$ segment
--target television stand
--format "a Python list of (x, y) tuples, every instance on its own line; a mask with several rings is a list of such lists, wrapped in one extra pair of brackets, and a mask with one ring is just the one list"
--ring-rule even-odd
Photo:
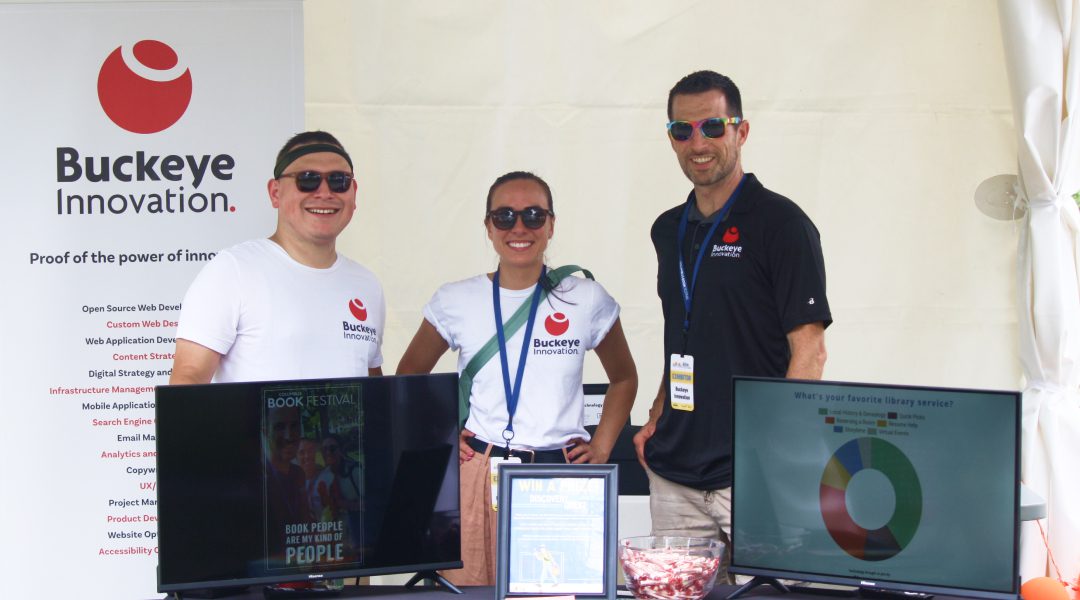
[[(864, 585), (857, 588), (818, 587), (810, 585), (800, 585), (794, 588), (800, 594), (839, 598), (875, 600), (930, 600), (934, 598), (934, 594), (880, 588)], [(724, 600), (733, 600), (755, 588), (767, 584), (783, 594), (789, 592), (793, 589), (776, 578), (763, 576), (755, 576), (752, 580), (741, 586), (727, 596)]]
[(264, 599), (269, 600), (279, 598), (324, 598), (338, 596), (342, 593), (342, 588), (310, 587), (293, 587), (274, 585), (267, 585), (262, 588)]
[(860, 586), (856, 594), (858, 597), (871, 599), (892, 600), (929, 600), (933, 598), (934, 594), (875, 588), (877, 587)]
[(763, 585), (769, 585), (782, 593), (786, 593), (790, 591), (788, 587), (781, 582), (777, 578), (762, 576), (755, 576), (752, 580), (744, 584), (727, 596), (725, 600), (732, 600), (757, 587)]
[(426, 585), (439, 586), (439, 585), (456, 594), (462, 594), (462, 591), (434, 570), (418, 571), (405, 585), (406, 588), (414, 587), (417, 583), (423, 581)]
[(210, 588), (182, 591), (175, 591), (170, 593), (165, 599), (169, 600), (208, 599), (214, 599), (245, 594), (248, 592), (248, 586), (239, 586), (237, 587), (228, 587)]

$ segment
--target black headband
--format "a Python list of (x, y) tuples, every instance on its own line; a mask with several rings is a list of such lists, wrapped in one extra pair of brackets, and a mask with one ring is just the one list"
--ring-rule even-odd
[(297, 147), (285, 153), (277, 162), (274, 169), (274, 178), (279, 179), (287, 166), (288, 166), (299, 158), (308, 154), (322, 152), (329, 152), (337, 154), (344, 158), (348, 163), (351, 171), (353, 168), (353, 164), (347, 152), (343, 149), (335, 145), (326, 143), (317, 143)]

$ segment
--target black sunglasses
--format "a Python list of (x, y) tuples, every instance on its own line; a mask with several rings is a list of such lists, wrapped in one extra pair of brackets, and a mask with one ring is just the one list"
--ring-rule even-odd
[(692, 137), (694, 129), (699, 128), (705, 138), (713, 139), (722, 137), (725, 133), (726, 125), (730, 124), (736, 125), (743, 121), (740, 117), (731, 117), (729, 118), (709, 118), (694, 122), (684, 121), (672, 121), (667, 124), (668, 133), (673, 140), (682, 142), (688, 140)]
[(513, 228), (519, 215), (525, 228), (536, 230), (544, 226), (549, 215), (555, 217), (552, 211), (536, 206), (531, 206), (518, 211), (507, 207), (491, 210), (486, 215), (496, 229), (503, 230), (509, 230)]
[(341, 171), (333, 171), (325, 174), (317, 171), (301, 171), (301, 172), (289, 174), (282, 174), (280, 178), (290, 177), (295, 179), (298, 190), (306, 193), (316, 191), (325, 177), (330, 191), (336, 193), (343, 193), (349, 190), (354, 175)]

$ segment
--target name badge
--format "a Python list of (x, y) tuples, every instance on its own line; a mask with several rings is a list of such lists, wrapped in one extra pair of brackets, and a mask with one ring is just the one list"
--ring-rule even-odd
[(672, 408), (677, 410), (694, 411), (694, 399), (693, 388), (694, 374), (693, 357), (689, 355), (672, 354), (670, 358), (670, 373), (669, 398)]
[[(503, 463), (521, 463), (520, 457), (511, 457), (505, 459), (501, 457), (489, 456), (489, 477), (491, 489), (491, 507), (493, 511), (498, 511), (498, 505), (499, 471), (499, 465)], [(497, 448), (492, 448), (492, 453), (502, 450)]]

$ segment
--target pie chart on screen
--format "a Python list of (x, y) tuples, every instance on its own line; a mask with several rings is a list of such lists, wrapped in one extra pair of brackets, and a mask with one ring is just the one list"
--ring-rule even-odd
[[(820, 483), (820, 508), (825, 525), (833, 540), (848, 554), (857, 559), (868, 561), (886, 560), (900, 553), (914, 537), (920, 523), (922, 510), (922, 490), (916, 470), (906, 455), (894, 444), (876, 437), (862, 437), (847, 441), (835, 451), (826, 464)], [(853, 478), (863, 470), (876, 471), (886, 479), (895, 497), (895, 506), (891, 516), (883, 526), (868, 528), (857, 523), (850, 510), (848, 492)]]

